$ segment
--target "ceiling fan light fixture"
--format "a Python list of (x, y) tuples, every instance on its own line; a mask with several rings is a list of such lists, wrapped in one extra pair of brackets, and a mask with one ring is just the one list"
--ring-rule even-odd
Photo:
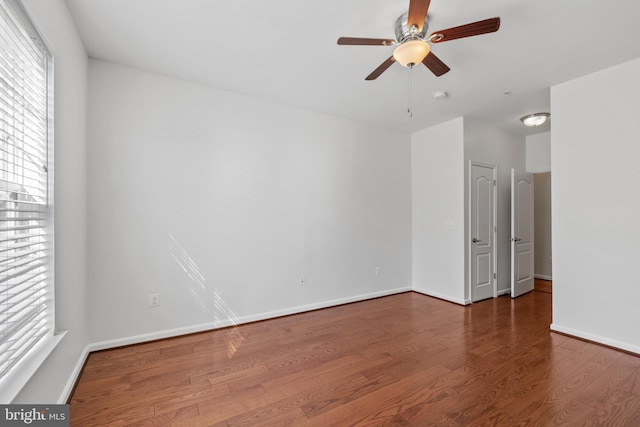
[(549, 113), (534, 113), (520, 118), (524, 125), (528, 127), (535, 127), (543, 125), (546, 122), (550, 115)]
[(425, 57), (430, 53), (430, 45), (424, 40), (415, 39), (417, 40), (409, 40), (399, 45), (393, 52), (393, 58), (404, 67), (412, 67), (422, 62)]

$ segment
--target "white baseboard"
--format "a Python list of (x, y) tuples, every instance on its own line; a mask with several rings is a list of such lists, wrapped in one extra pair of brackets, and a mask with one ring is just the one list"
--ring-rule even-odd
[(497, 290), (497, 296), (501, 296), (505, 295), (510, 294), (511, 290), (510, 288), (506, 288), (508, 289)]
[(538, 279), (552, 281), (552, 276), (541, 275), (539, 274), (534, 274), (534, 278), (536, 278)]
[(609, 346), (640, 355), (640, 347), (636, 345), (631, 344), (614, 340), (582, 331), (566, 327), (553, 323), (549, 326), (551, 330), (564, 334)]
[(436, 292), (417, 287), (413, 287), (413, 291), (429, 296), (455, 303), (461, 305), (469, 305), (472, 301), (454, 297)]
[[(470, 301), (453, 297), (424, 289), (413, 287), (406, 287), (332, 300), (248, 316), (244, 316), (237, 319), (224, 322), (208, 323), (138, 335), (88, 344), (84, 349), (57, 403), (66, 403), (69, 399), (90, 352), (134, 344), (182, 335), (210, 330), (299, 313), (345, 304), (412, 291), (461, 305), (469, 305)], [(640, 354), (640, 347), (626, 343), (613, 340), (552, 323), (550, 330), (602, 344), (634, 353)], [(510, 291), (509, 290), (498, 291), (499, 295)]]
[(225, 320), (154, 332), (99, 342), (89, 344), (89, 351), (96, 351), (151, 341), (183, 335), (217, 329), (259, 321), (335, 306), (406, 292), (411, 291), (411, 287), (388, 290), (310, 304), (293, 307), (285, 309), (234, 318)]
[(85, 346), (78, 361), (77, 362), (68, 381), (63, 390), (58, 400), (58, 404), (66, 404), (71, 396), (76, 383), (81, 373), (85, 363), (90, 353), (89, 346)]
[(59, 399), (59, 403), (66, 403), (69, 399), (86, 361), (91, 352), (167, 338), (194, 333), (207, 331), (264, 320), (325, 308), (397, 294), (411, 291), (412, 287), (405, 287), (359, 295), (316, 303), (298, 306), (290, 308), (240, 317), (239, 318), (188, 326), (115, 339), (97, 342), (88, 344), (83, 351)]

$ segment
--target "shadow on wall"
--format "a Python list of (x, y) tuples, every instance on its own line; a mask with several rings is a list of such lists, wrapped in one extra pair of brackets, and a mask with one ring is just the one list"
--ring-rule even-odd
[(227, 303), (217, 288), (210, 289), (207, 285), (206, 279), (202, 271), (188, 253), (171, 233), (169, 236), (170, 241), (169, 248), (170, 254), (184, 273), (188, 280), (182, 281), (184, 283), (197, 306), (206, 317), (212, 320), (214, 328), (224, 328), (224, 333), (226, 344), (228, 357), (232, 358), (245, 340), (245, 336), (240, 331), (238, 327), (239, 323), (239, 318), (235, 312)]

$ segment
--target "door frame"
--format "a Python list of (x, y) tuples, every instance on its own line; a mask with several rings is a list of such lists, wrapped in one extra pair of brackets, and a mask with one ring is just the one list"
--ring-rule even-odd
[(498, 186), (497, 165), (470, 160), (468, 167), (468, 192), (467, 211), (468, 217), (467, 228), (465, 234), (465, 243), (467, 250), (467, 265), (468, 275), (467, 280), (469, 296), (468, 302), (473, 303), (472, 266), (472, 248), (470, 235), (472, 227), (472, 170), (474, 166), (489, 168), (493, 170), (493, 185), (494, 189), (493, 196), (493, 248), (492, 252), (493, 262), (493, 276), (492, 280), (493, 292), (493, 298), (497, 298), (497, 291), (498, 241), (497, 210), (498, 206), (497, 201)]

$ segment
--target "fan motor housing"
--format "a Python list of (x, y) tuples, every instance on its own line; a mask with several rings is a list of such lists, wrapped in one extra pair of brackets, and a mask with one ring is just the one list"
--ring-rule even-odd
[(425, 16), (425, 20), (423, 26), (422, 31), (418, 32), (414, 30), (414, 33), (409, 25), (408, 27), (408, 12), (404, 12), (396, 21), (395, 26), (395, 33), (397, 42), (402, 42), (410, 39), (414, 39), (418, 38), (422, 40), (426, 39), (426, 34), (428, 30), (428, 18), (429, 17)]

